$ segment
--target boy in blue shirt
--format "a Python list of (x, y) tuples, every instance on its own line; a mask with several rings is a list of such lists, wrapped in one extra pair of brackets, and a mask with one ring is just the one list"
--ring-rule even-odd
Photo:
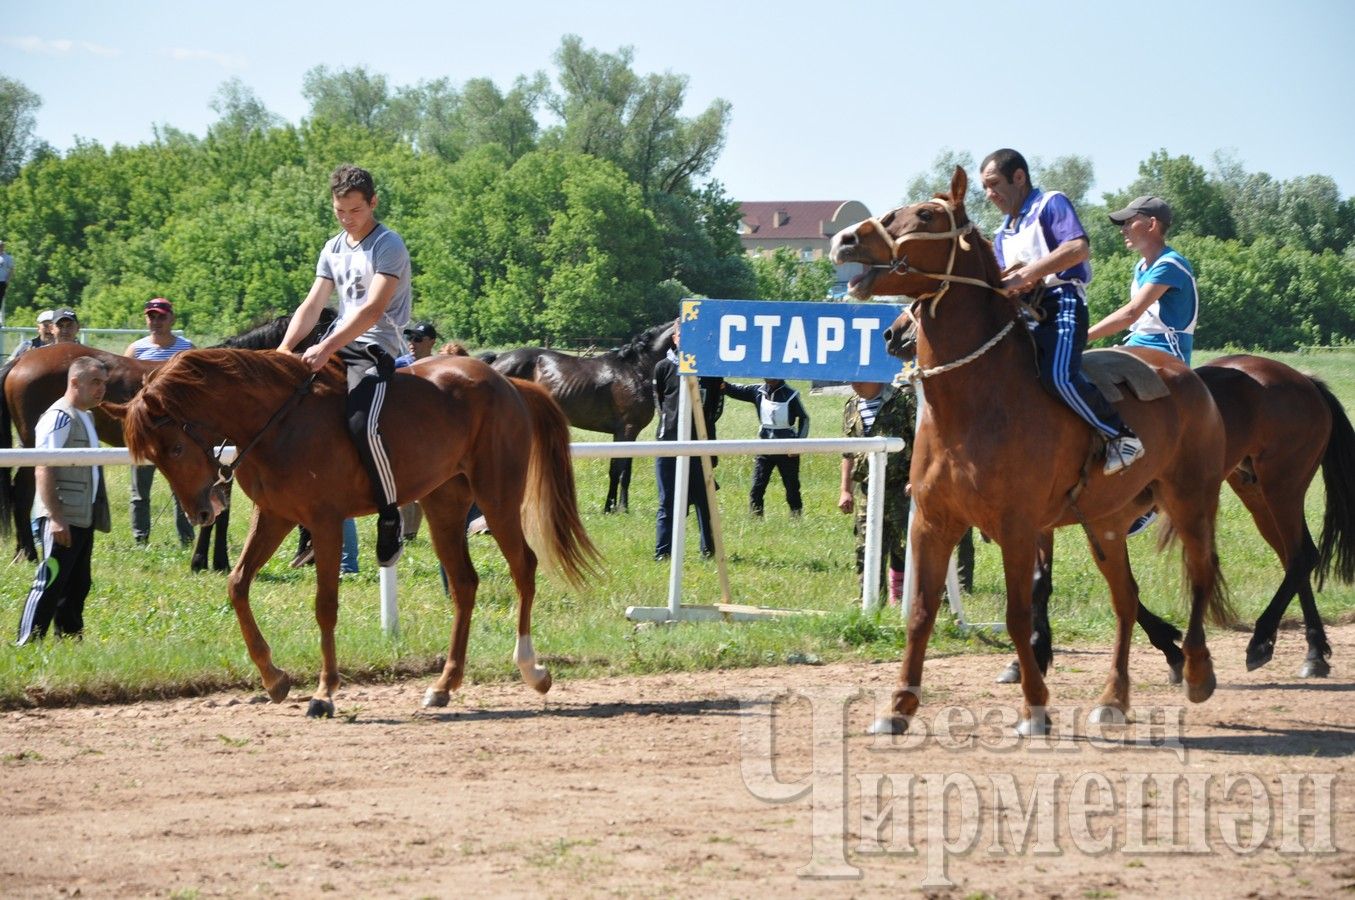
[(1135, 267), (1129, 301), (1089, 329), (1088, 340), (1111, 336), (1128, 327), (1130, 333), (1125, 345), (1149, 347), (1169, 353), (1190, 364), (1199, 305), (1198, 291), (1192, 267), (1186, 259), (1165, 243), (1172, 219), (1170, 205), (1156, 196), (1141, 196), (1124, 208), (1109, 215), (1110, 221), (1120, 227), (1126, 246), (1140, 253), (1142, 258)]

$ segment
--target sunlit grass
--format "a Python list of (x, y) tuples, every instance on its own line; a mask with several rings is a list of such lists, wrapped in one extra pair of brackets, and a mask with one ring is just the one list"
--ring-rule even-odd
[[(664, 606), (669, 567), (653, 561), (655, 490), (652, 460), (636, 460), (630, 514), (604, 516), (607, 461), (581, 460), (576, 469), (584, 519), (605, 560), (597, 580), (581, 591), (542, 578), (534, 615), (536, 645), (559, 680), (594, 675), (756, 666), (799, 658), (896, 660), (905, 636), (896, 610), (860, 614), (849, 518), (835, 511), (839, 458), (821, 454), (803, 458), (805, 516), (790, 520), (778, 480), (769, 490), (766, 519), (754, 520), (746, 511), (752, 459), (726, 457), (717, 470), (735, 602), (829, 613), (739, 624), (688, 624), (637, 629), (622, 616), (627, 605)], [(219, 574), (192, 575), (173, 530), (168, 490), (158, 478), (154, 492), (155, 527), (150, 550), (135, 549), (126, 522), (127, 470), (109, 468), (115, 532), (96, 539), (94, 589), (86, 607), (86, 640), (0, 648), (0, 704), (185, 695), (223, 688), (258, 689), (258, 676), (246, 653)], [(452, 615), (425, 530), (400, 561), (400, 634), (392, 640), (381, 632), (373, 524), (360, 522), (363, 574), (342, 582), (338, 651), (342, 674), (349, 680), (374, 680), (437, 669), (447, 649)], [(290, 671), (300, 691), (310, 692), (319, 662), (311, 571), (286, 568), (294, 545), (289, 541), (263, 570), (253, 590), (253, 608), (278, 664)], [(468, 660), (470, 682), (518, 678), (512, 654), (518, 604), (502, 557), (490, 536), (474, 536), (470, 546), (481, 580)], [(1057, 642), (1107, 640), (1114, 622), (1105, 588), (1079, 529), (1064, 529), (1056, 541), (1054, 625)], [(1253, 622), (1279, 583), (1282, 570), (1241, 505), (1226, 488), (1220, 514), (1220, 557), (1237, 608), (1245, 622)], [(1130, 544), (1137, 578), (1148, 606), (1180, 623), (1180, 553), (1155, 554), (1151, 536)], [(973, 594), (964, 600), (970, 621), (1003, 621), (1004, 603), (1000, 557), (995, 546), (979, 544)], [(1354, 352), (1279, 357), (1326, 380), (1349, 408), (1355, 409)], [(715, 565), (695, 555), (694, 521), (690, 521), (683, 602), (712, 604), (720, 600)], [(12, 636), (33, 570), (29, 564), (0, 566), (0, 581)], [(844, 398), (839, 395), (806, 396), (814, 437), (836, 436)], [(757, 426), (750, 405), (730, 402), (720, 425), (724, 437), (752, 436)], [(1330, 584), (1318, 600), (1328, 619), (1355, 608), (1355, 589)], [(943, 612), (934, 642), (947, 649), (989, 647), (960, 633)], [(238, 492), (231, 558), (243, 544), (249, 505)], [(1320, 529), (1323, 498), (1320, 477), (1306, 500), (1311, 528)], [(578, 432), (575, 440), (597, 440), (601, 436)], [(1280, 640), (1303, 640), (1296, 632)]]

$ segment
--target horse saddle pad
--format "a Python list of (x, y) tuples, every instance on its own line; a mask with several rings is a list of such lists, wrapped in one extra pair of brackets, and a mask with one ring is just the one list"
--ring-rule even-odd
[(1090, 350), (1084, 353), (1082, 361), (1083, 372), (1111, 403), (1116, 402), (1124, 397), (1119, 385), (1127, 385), (1136, 397), (1145, 402), (1165, 397), (1169, 393), (1165, 384), (1155, 369), (1134, 354), (1118, 348)]

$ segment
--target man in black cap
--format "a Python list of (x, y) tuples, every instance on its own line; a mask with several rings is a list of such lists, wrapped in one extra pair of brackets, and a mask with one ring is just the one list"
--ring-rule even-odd
[(1172, 354), (1190, 364), (1199, 306), (1198, 291), (1192, 267), (1184, 257), (1165, 243), (1172, 220), (1171, 207), (1157, 196), (1140, 196), (1124, 208), (1109, 215), (1110, 221), (1120, 227), (1127, 248), (1140, 252), (1141, 258), (1133, 272), (1129, 301), (1090, 328), (1088, 340), (1111, 336), (1127, 328), (1131, 331), (1125, 345), (1149, 347)]
[(59, 308), (54, 311), (55, 343), (77, 342), (80, 326), (77, 315), (73, 309), (67, 308)]
[(412, 351), (397, 358), (396, 363), (397, 368), (407, 366), (420, 359), (425, 358), (431, 354), (438, 338), (438, 333), (432, 323), (425, 321), (405, 330), (403, 334)]

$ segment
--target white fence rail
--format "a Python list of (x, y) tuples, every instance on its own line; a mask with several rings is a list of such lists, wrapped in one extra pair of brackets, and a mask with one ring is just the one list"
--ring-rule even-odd
[[(902, 451), (904, 440), (896, 437), (861, 438), (773, 439), (693, 441), (579, 442), (572, 444), (571, 451), (574, 458), (683, 457), (700, 455), (729, 456), (789, 453), (798, 454), (864, 452), (870, 454), (871, 474), (868, 484), (865, 574), (862, 591), (862, 607), (868, 611), (878, 604), (880, 580), (884, 458), (886, 453)], [(52, 450), (20, 449), (0, 450), (0, 467), (50, 466), (135, 465), (128, 449), (100, 447)], [(380, 571), (381, 619), (383, 629), (392, 634), (398, 629), (397, 581), (394, 566)], [(674, 533), (674, 567), (681, 567), (680, 543), (685, 529), (677, 526)], [(222, 453), (223, 463), (235, 459), (236, 448), (227, 446)], [(673, 589), (669, 605), (677, 616), (678, 590)], [(687, 467), (679, 465), (679, 479), (684, 476)], [(685, 516), (675, 516), (675, 523), (685, 522)]]

